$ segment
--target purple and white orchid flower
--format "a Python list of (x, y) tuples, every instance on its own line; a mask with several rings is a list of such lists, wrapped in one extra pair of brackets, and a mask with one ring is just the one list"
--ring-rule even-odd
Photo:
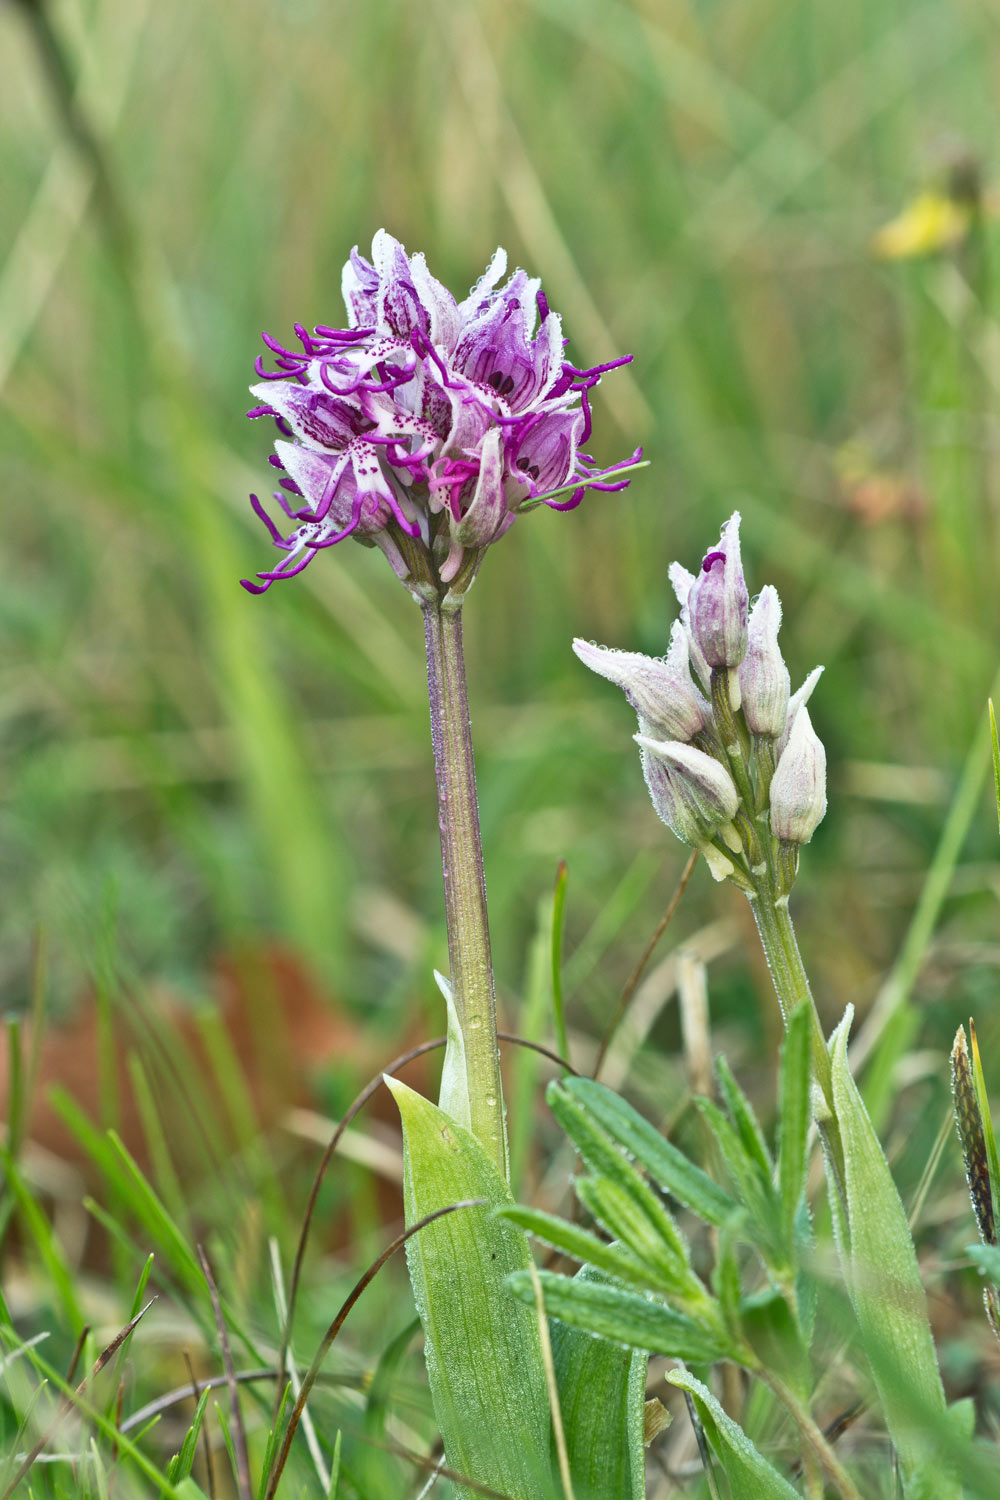
[(374, 237), (371, 262), (353, 249), (341, 279), (348, 328), (294, 326), (301, 352), (263, 335), (277, 368), (267, 371), (259, 357), (251, 417), (271, 416), (281, 433), (270, 463), (285, 472), (274, 498), (292, 526), (284, 535), (254, 495), (251, 502), (285, 557), (276, 567), (242, 583), (253, 594), (302, 571), (321, 550), (350, 536), (383, 549), (396, 572), (421, 600), (462, 595), (474, 579), (483, 550), (510, 528), (520, 509), (540, 502), (559, 510), (573, 509), (588, 488), (617, 492), (630, 482), (621, 475), (641, 454), (603, 470), (582, 450), (591, 433), (590, 392), (605, 371), (629, 362), (630, 356), (584, 370), (565, 361), (560, 315), (550, 311), (539, 282), (518, 269), (502, 286), (507, 254), (499, 249), (468, 297), (460, 303), (429, 273), (423, 255), (408, 256), (401, 244), (383, 230)]

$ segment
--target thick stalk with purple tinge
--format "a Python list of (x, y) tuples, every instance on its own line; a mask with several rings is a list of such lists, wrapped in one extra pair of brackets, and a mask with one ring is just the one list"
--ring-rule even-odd
[(496, 1010), (478, 805), (463, 648), (461, 612), (430, 604), (423, 607), (432, 736), (437, 790), (451, 987), (464, 1050), (472, 1131), (504, 1177), (507, 1171), (507, 1155), (496, 1026)]

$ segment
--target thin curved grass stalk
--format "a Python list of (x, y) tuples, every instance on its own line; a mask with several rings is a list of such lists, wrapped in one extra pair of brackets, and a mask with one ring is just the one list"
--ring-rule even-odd
[(369, 1266), (345, 1300), (327, 1331), (308, 1370), (303, 1378), (301, 1388), (289, 1418), (282, 1444), (269, 1478), (266, 1491), (266, 1500), (273, 1500), (290, 1451), (292, 1441), (306, 1404), (323, 1362), (337, 1337), (350, 1311), (385, 1263), (416, 1234), (435, 1221), (458, 1211), (484, 1206), (486, 1199), (470, 1199), (442, 1207), (430, 1213), (398, 1235)]
[(252, 1491), (246, 1431), (230, 1347), (217, 1286), (204, 1246), (198, 1244), (197, 1253), (208, 1287), (219, 1337), (231, 1404), (233, 1445), (236, 1463), (236, 1477), (240, 1500), (252, 1500)]
[(698, 851), (694, 850), (688, 859), (672, 896), (644, 950), (624, 985), (614, 1016), (603, 1034), (592, 1075), (594, 1079), (598, 1079), (612, 1043), (640, 981), (657, 946), (669, 926), (684, 895), (698, 859)]

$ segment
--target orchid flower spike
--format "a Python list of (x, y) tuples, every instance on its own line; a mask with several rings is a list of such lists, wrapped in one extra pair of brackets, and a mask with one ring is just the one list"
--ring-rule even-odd
[(826, 808), (825, 754), (805, 706), (823, 670), (817, 667), (794, 695), (777, 637), (783, 613), (776, 589), (766, 584), (750, 608), (740, 549), (738, 512), (723, 526), (718, 546), (707, 553), (696, 576), (675, 561), (669, 573), (682, 612), (672, 628), (669, 652), (661, 659), (574, 640), (573, 651), (590, 669), (620, 686), (638, 715), (642, 769), (655, 810), (682, 841), (702, 851), (716, 879), (730, 878), (754, 900), (785, 901), (797, 871), (798, 847), (809, 841)]
[(381, 550), (418, 601), (456, 607), (473, 581), (485, 550), (507, 532), (521, 511), (543, 503), (556, 511), (574, 509), (587, 489), (621, 491), (630, 481), (618, 472), (638, 460), (641, 449), (618, 465), (601, 470), (584, 450), (591, 433), (590, 393), (606, 371), (628, 362), (628, 356), (582, 370), (566, 360), (560, 316), (550, 309), (539, 282), (518, 269), (504, 281), (508, 258), (499, 249), (468, 297), (459, 301), (429, 272), (423, 254), (412, 254), (382, 229), (374, 236), (371, 261), (353, 249), (342, 275), (347, 327), (294, 325), (298, 348), (263, 335), (276, 367), (268, 371), (258, 358), (250, 418), (272, 417), (280, 434), (270, 463), (283, 473), (273, 497), (285, 519), (277, 525), (255, 495), (250, 500), (284, 559), (243, 586), (255, 594), (303, 571), (321, 551), (350, 537)]

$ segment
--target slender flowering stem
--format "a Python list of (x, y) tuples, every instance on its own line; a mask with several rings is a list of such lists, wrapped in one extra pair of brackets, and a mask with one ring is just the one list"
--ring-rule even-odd
[(505, 1177), (508, 1168), (496, 1026), (496, 1010), (479, 817), (463, 648), (461, 612), (427, 603), (424, 615), (431, 725), (437, 789), (451, 985), (465, 1052), (471, 1129)]
[(839, 1188), (843, 1187), (843, 1154), (834, 1106), (830, 1057), (789, 912), (787, 895), (775, 896), (773, 888), (763, 880), (749, 900), (784, 1020), (802, 1002), (808, 1005), (811, 1018), (811, 1049), (814, 1079), (822, 1095), (824, 1104), (823, 1117), (817, 1109), (816, 1122), (822, 1134)]

